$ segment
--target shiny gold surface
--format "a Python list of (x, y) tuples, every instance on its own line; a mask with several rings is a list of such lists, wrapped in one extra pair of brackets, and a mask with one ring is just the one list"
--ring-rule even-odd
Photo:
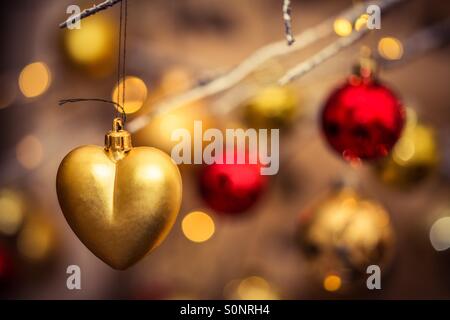
[(57, 174), (57, 190), (60, 206), (70, 226), (82, 242), (98, 257), (113, 268), (125, 269), (139, 260), (164, 240), (174, 223), (181, 204), (182, 188), (181, 178), (177, 166), (168, 155), (157, 149), (149, 147), (132, 148), (128, 151), (115, 151), (98, 146), (88, 145), (73, 150), (62, 161)]
[(349, 270), (364, 275), (367, 267), (373, 263), (383, 268), (389, 265), (393, 255), (395, 243), (394, 231), (387, 211), (379, 203), (360, 197), (353, 189), (345, 188), (334, 192), (305, 212), (300, 217), (300, 221), (298, 238), (303, 252), (311, 261), (316, 263), (316, 268), (320, 273), (327, 274), (331, 272), (340, 276)]

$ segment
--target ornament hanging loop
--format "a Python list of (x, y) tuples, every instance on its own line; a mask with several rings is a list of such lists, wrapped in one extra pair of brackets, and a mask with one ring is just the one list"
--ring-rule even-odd
[(114, 132), (124, 131), (124, 126), (123, 119), (119, 118), (114, 118), (113, 123), (113, 124), (112, 128)]

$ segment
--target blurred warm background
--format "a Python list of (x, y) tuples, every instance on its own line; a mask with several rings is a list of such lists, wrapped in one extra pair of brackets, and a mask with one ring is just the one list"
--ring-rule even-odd
[[(192, 130), (193, 120), (202, 120), (204, 128), (280, 127), (280, 173), (258, 182), (260, 195), (256, 202), (232, 214), (220, 213), (200, 192), (201, 168), (197, 165), (180, 165), (183, 181), (183, 204), (176, 223), (166, 241), (150, 255), (127, 271), (115, 271), (96, 258), (76, 237), (63, 217), (56, 198), (55, 181), (57, 169), (64, 156), (75, 147), (87, 144), (103, 145), (104, 135), (111, 125), (113, 106), (94, 102), (58, 106), (58, 99), (79, 97), (111, 98), (116, 97), (118, 6), (81, 21), (83, 29), (76, 31), (60, 30), (57, 25), (67, 18), (66, 8), (75, 1), (21, 0), (4, 2), (0, 31), (2, 43), (0, 66), (0, 198), (0, 296), (6, 298), (54, 299), (106, 298), (147, 299), (186, 299), (429, 298), (450, 298), (450, 182), (449, 47), (444, 45), (380, 71), (380, 79), (396, 92), (408, 109), (407, 124), (400, 141), (385, 161), (378, 163), (349, 164), (328, 146), (322, 134), (317, 116), (330, 92), (343, 83), (359, 60), (362, 44), (388, 61), (403, 59), (405, 39), (421, 30), (449, 18), (450, 6), (446, 1), (411, 0), (389, 10), (382, 18), (382, 29), (371, 32), (361, 40), (285, 88), (271, 88), (288, 68), (307, 58), (331, 41), (348, 35), (354, 26), (346, 21), (338, 21), (332, 34), (311, 46), (265, 63), (233, 88), (151, 119), (144, 128), (134, 134), (134, 144), (155, 146), (169, 153), (174, 143), (169, 140), (172, 130), (182, 127)], [(131, 121), (147, 113), (161, 101), (223, 74), (260, 47), (285, 37), (280, 0), (151, 0), (128, 0), (127, 109)], [(317, 24), (362, 1), (341, 0), (298, 1), (292, 1), (293, 29), (296, 34)], [(382, 290), (369, 291), (365, 285), (365, 267), (370, 263), (380, 264), (382, 272)], [(66, 288), (66, 267), (72, 264), (80, 265), (82, 273), (82, 291), (71, 291)], [(82, 9), (93, 5), (95, 1), (78, 1)]]

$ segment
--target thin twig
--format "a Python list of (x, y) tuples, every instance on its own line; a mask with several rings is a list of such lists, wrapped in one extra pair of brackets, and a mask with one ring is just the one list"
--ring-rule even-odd
[(286, 72), (278, 81), (278, 85), (285, 85), (299, 78), (327, 60), (334, 56), (342, 50), (347, 47), (353, 44), (357, 41), (362, 38), (363, 35), (367, 33), (368, 29), (364, 28), (359, 31), (355, 31), (350, 35), (344, 38), (340, 38), (317, 53), (303, 62), (297, 65), (291, 69)]
[(344, 18), (354, 22), (360, 15), (364, 13), (369, 4), (377, 4), (382, 10), (387, 9), (405, 0), (379, 0), (368, 3), (359, 3), (344, 11), (332, 18), (328, 19), (316, 26), (306, 30), (295, 37), (298, 40), (291, 46), (286, 46), (285, 40), (272, 43), (258, 49), (246, 59), (227, 73), (207, 83), (195, 87), (183, 93), (168, 98), (155, 105), (152, 109), (130, 121), (128, 124), (129, 131), (135, 132), (142, 128), (156, 115), (169, 112), (180, 107), (185, 106), (195, 101), (209, 97), (228, 89), (234, 86), (244, 79), (256, 69), (269, 60), (298, 51), (332, 34), (334, 21), (338, 17)]
[(65, 28), (70, 24), (83, 19), (92, 15), (93, 15), (98, 12), (106, 9), (113, 6), (118, 3), (122, 1), (123, 0), (107, 0), (103, 2), (90, 8), (84, 10), (78, 14), (74, 16), (69, 17), (67, 20), (59, 24), (60, 29), (61, 28)]
[(283, 10), (282, 8), (285, 30), (285, 34), (287, 42), (288, 45), (292, 45), (295, 41), (295, 37), (294, 39), (292, 32), (291, 19), (291, 1), (289, 0), (283, 0)]

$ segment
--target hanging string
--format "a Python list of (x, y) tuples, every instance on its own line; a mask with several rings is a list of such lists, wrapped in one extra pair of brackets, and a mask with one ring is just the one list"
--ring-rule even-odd
[(62, 106), (68, 103), (72, 103), (90, 101), (100, 102), (112, 104), (116, 106), (120, 111), (123, 122), (124, 124), (126, 121), (126, 115), (125, 110), (122, 105), (116, 102), (110, 100), (98, 98), (69, 98), (71, 99), (67, 99), (59, 100), (58, 105)]
[[(119, 21), (119, 34), (118, 41), (119, 39), (118, 52), (117, 77), (117, 102), (105, 99), (99, 98), (73, 98), (60, 100), (59, 103), (60, 106), (70, 103), (93, 101), (114, 104), (114, 117), (121, 117), (124, 125), (125, 125), (127, 119), (125, 109), (125, 91), (126, 87), (125, 83), (126, 63), (126, 48), (127, 20), (128, 16), (127, 9), (127, 0), (121, 1)], [(122, 99), (120, 99), (120, 90), (122, 86)]]
[(123, 44), (123, 63), (122, 76), (123, 80), (122, 82), (123, 88), (122, 93), (123, 91), (122, 106), (125, 106), (125, 95), (126, 83), (125, 79), (126, 75), (126, 64), (127, 44), (127, 22), (128, 18), (127, 7), (127, 0), (122, 1), (122, 3), (124, 7), (124, 16), (123, 39), (124, 37)]
[[(123, 17), (123, 0), (120, 5), (119, 16), (119, 27), (118, 44), (118, 48), (117, 69), (117, 103), (121, 104), (120, 103), (120, 91), (121, 71), (121, 66), (122, 36), (122, 31), (123, 21), (122, 23)], [(116, 116), (118, 116), (119, 111), (116, 108), (115, 111)]]

